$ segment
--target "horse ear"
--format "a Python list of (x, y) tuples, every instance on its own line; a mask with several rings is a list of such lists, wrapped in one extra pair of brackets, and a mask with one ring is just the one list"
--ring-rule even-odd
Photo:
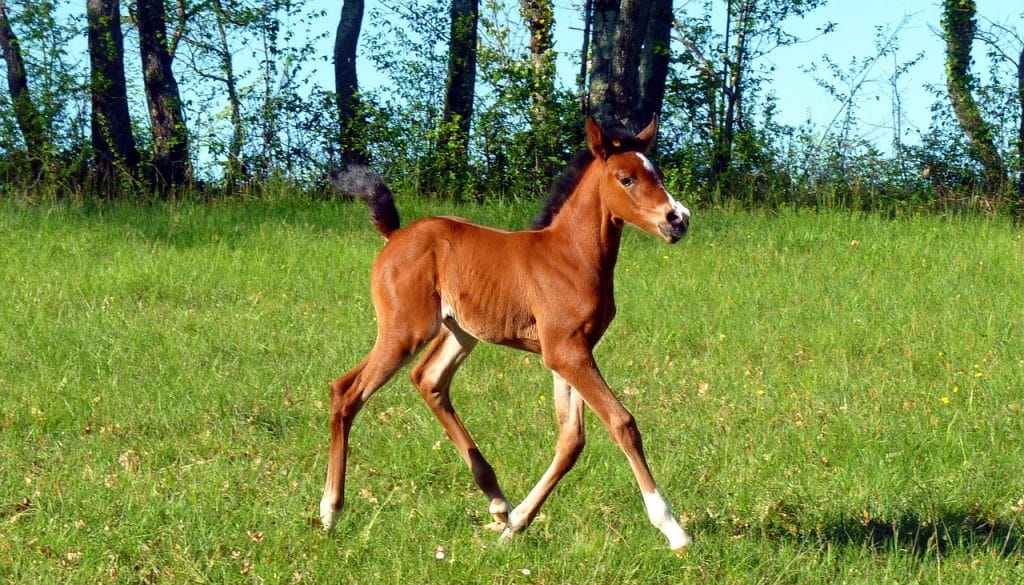
[(656, 113), (652, 117), (651, 121), (636, 137), (641, 144), (644, 151), (646, 151), (654, 141), (657, 135), (658, 117)]
[(605, 160), (608, 154), (605, 145), (605, 137), (603, 131), (593, 119), (592, 117), (587, 117), (585, 125), (585, 131), (588, 147), (592, 154), (598, 159)]

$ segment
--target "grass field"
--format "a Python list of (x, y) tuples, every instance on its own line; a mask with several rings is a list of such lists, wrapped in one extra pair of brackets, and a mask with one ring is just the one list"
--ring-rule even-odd
[[(370, 264), (382, 243), (359, 205), (316, 201), (262, 201), (149, 207), (0, 204), (0, 581), (12, 583), (1012, 583), (1024, 581), (1024, 230), (1001, 219), (925, 216), (890, 219), (853, 213), (696, 211), (691, 237), (673, 248), (632, 230), (627, 233), (617, 275), (618, 317), (597, 352), (606, 377), (639, 421), (652, 471), (696, 542), (685, 559), (671, 555), (662, 536), (649, 525), (625, 459), (592, 415), (588, 417), (588, 447), (530, 529), (503, 547), (487, 529), (486, 500), (403, 374), (369, 403), (354, 428), (346, 509), (332, 535), (312, 525), (322, 488), (327, 442), (327, 383), (357, 362), (373, 342), (374, 325), (367, 284)], [(523, 497), (550, 461), (555, 435), (548, 374), (533, 355), (480, 346), (454, 380), (453, 400), (514, 502)], [(399, 201), (404, 217), (451, 212), (502, 227), (524, 226), (534, 209), (528, 205), (458, 207)]]

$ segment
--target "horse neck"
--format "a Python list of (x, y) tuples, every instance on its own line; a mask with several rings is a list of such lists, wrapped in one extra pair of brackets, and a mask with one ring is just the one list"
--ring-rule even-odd
[(563, 250), (572, 253), (579, 266), (591, 266), (597, 274), (611, 273), (617, 260), (623, 226), (621, 221), (614, 218), (601, 199), (599, 191), (600, 179), (599, 169), (595, 168), (599, 163), (595, 162), (584, 174), (576, 188), (570, 195), (564, 205), (555, 216), (549, 228), (553, 236), (559, 240)]

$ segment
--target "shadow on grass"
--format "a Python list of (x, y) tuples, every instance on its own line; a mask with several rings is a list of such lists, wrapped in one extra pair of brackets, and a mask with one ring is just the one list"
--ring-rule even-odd
[[(87, 203), (80, 205), (44, 205), (37, 208), (42, 216), (59, 210), (62, 221), (90, 227), (100, 226), (116, 233), (130, 233), (150, 242), (181, 248), (194, 248), (215, 242), (227, 244), (251, 245), (249, 239), (260, 234), (266, 227), (285, 226), (322, 235), (347, 237), (352, 233), (366, 234), (375, 245), (380, 241), (369, 219), (369, 212), (362, 202), (348, 198), (330, 197), (322, 198), (297, 196), (293, 198), (245, 199), (230, 199), (210, 202), (192, 201), (137, 204), (130, 202)], [(531, 203), (519, 206), (493, 206), (489, 208), (473, 204), (460, 205), (453, 212), (439, 202), (426, 199), (407, 199), (398, 201), (403, 226), (427, 215), (458, 215), (479, 223), (512, 229), (525, 229), (539, 204)]]
[(845, 518), (817, 526), (800, 537), (804, 540), (837, 546), (866, 546), (872, 550), (897, 552), (919, 556), (943, 554), (952, 548), (969, 552), (984, 552), (998, 557), (1021, 556), (1021, 527), (1000, 520), (985, 518), (973, 512), (955, 511), (943, 511), (935, 515), (922, 516), (912, 511), (905, 511), (897, 519), (883, 520), (872, 518)]
[(338, 202), (324, 201), (267, 201), (214, 203), (205, 205), (190, 202), (179, 204), (170, 203), (142, 206), (118, 203), (67, 210), (64, 220), (90, 226), (104, 226), (112, 231), (132, 233), (147, 241), (182, 249), (204, 246), (215, 242), (230, 245), (244, 245), (268, 226), (287, 226), (325, 235), (349, 233), (370, 227), (363, 207), (359, 202), (346, 200)]
[(998, 558), (1024, 558), (1024, 529), (1018, 521), (1019, 512), (1008, 521), (986, 517), (977, 511), (947, 510), (920, 512), (907, 509), (895, 517), (886, 518), (872, 517), (865, 512), (860, 516), (852, 516), (823, 521), (811, 526), (801, 518), (802, 514), (792, 506), (780, 503), (771, 508), (760, 521), (749, 524), (734, 521), (731, 526), (716, 519), (707, 519), (693, 527), (699, 532), (731, 531), (734, 536), (749, 536), (772, 540), (789, 540), (805, 546), (843, 548), (866, 548), (879, 553), (907, 554), (920, 557), (943, 555), (952, 550), (958, 550), (973, 554), (982, 553)]

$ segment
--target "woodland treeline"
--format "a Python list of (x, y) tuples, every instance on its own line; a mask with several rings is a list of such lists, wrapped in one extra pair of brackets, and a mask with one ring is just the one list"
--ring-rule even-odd
[[(25, 197), (153, 198), (258, 192), (273, 185), (320, 190), (326, 168), (354, 161), (371, 162), (400, 190), (467, 200), (541, 195), (582, 141), (583, 116), (637, 130), (659, 113), (662, 123), (656, 155), (672, 188), (694, 201), (738, 200), (755, 204), (836, 204), (863, 208), (911, 205), (1020, 209), (1024, 187), (1024, 43), (1018, 25), (980, 19), (973, 0), (943, 0), (937, 29), (946, 41), (946, 68), (930, 81), (935, 100), (928, 129), (907, 129), (899, 89), (922, 56), (899, 60), (899, 27), (879, 29), (874, 53), (840, 64), (827, 58), (811, 75), (837, 100), (840, 116), (792, 127), (776, 120), (770, 52), (808, 40), (790, 33), (793, 23), (814, 14), (827, 0), (641, 0), (574, 0), (573, 26), (583, 30), (579, 48), (558, 47), (575, 64), (571, 72), (556, 70), (553, 0), (399, 0), (366, 6), (363, 0), (342, 0), (340, 14), (307, 0), (0, 0), (0, 40), (8, 84), (0, 96), (0, 189)], [(892, 115), (891, 143), (882, 147), (859, 137), (857, 105), (874, 64), (882, 59), (894, 64), (886, 80)], [(370, 90), (359, 85), (356, 61), (373, 67), (389, 83)], [(325, 21), (338, 23), (331, 39), (309, 35)], [(971, 55), (986, 54), (987, 70), (977, 71)], [(333, 88), (316, 83), (333, 66)], [(813, 34), (827, 36), (835, 25), (825, 24)], [(333, 39), (333, 52), (316, 48)]]

